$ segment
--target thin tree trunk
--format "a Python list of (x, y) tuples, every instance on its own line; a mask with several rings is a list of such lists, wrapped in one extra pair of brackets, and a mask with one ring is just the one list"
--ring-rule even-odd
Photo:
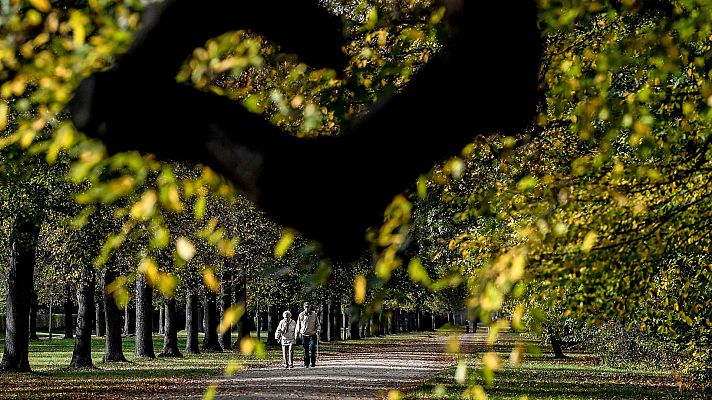
[(77, 329), (73, 354), (69, 367), (72, 368), (80, 368), (93, 367), (91, 355), (91, 345), (92, 329), (94, 325), (95, 307), (94, 308), (95, 284), (95, 273), (92, 265), (86, 263), (83, 267), (81, 272), (78, 295), (78, 306)]
[(153, 343), (153, 313), (152, 300), (153, 290), (148, 284), (144, 274), (138, 274), (136, 281), (136, 328), (135, 353), (136, 357), (142, 357), (155, 358), (155, 353)]
[(205, 296), (203, 306), (204, 304), (203, 310), (204, 314), (203, 318), (204, 338), (201, 350), (204, 351), (214, 351), (218, 352), (222, 351), (218, 338), (217, 327), (218, 323), (217, 300), (217, 294), (209, 290), (208, 290)]
[(95, 308), (95, 316), (96, 334), (99, 338), (105, 336), (106, 328), (106, 321), (104, 307), (104, 302), (102, 297), (96, 301)]
[(275, 337), (276, 330), (279, 322), (278, 311), (278, 306), (274, 305), (268, 306), (267, 327), (267, 333), (268, 331), (267, 340), (267, 344), (272, 345), (277, 345), (278, 343)]
[(135, 335), (136, 331), (136, 312), (135, 308), (131, 307), (128, 304), (124, 310), (124, 327), (123, 331), (125, 335), (130, 336)]
[[(320, 340), (324, 342), (330, 341), (329, 340), (329, 304), (325, 302), (321, 304), (321, 309), (319, 314), (321, 330), (320, 335)], [(276, 331), (276, 325), (275, 328)]]
[(177, 330), (178, 325), (176, 320), (178, 315), (176, 308), (176, 302), (175, 298), (165, 300), (164, 310), (166, 311), (162, 314), (165, 316), (164, 335), (164, 344), (162, 352), (158, 355), (161, 357), (183, 357), (178, 346)]
[[(227, 265), (223, 267), (221, 283), (220, 316), (221, 320), (225, 313), (230, 307), (232, 304), (232, 281), (230, 272)], [(223, 350), (232, 350), (231, 333), (231, 329), (227, 329), (223, 334), (219, 335), (219, 344)]]
[(238, 327), (238, 336), (235, 344), (239, 347), (239, 341), (246, 337), (250, 337), (250, 314), (247, 309), (247, 296), (246, 277), (244, 272), (240, 272), (235, 285), (235, 298), (236, 304), (241, 305), (245, 308), (245, 311), (237, 323)]
[(341, 306), (340, 302), (337, 302), (332, 305), (332, 321), (333, 329), (331, 333), (331, 339), (335, 341), (341, 341), (342, 323), (342, 319)]
[(32, 371), (28, 360), (29, 348), (29, 297), (32, 287), (35, 262), (35, 253), (42, 220), (38, 218), (29, 216), (24, 213), (19, 213), (13, 223), (10, 238), (10, 246), (9, 269), (7, 277), (6, 332), (3, 355), (0, 365), (0, 371)]
[(159, 308), (158, 330), (159, 335), (160, 334), (165, 334), (165, 318), (166, 320), (165, 311), (165, 305)]
[(64, 317), (64, 321), (65, 333), (64, 338), (69, 339), (74, 337), (74, 330), (73, 309), (72, 292), (70, 284), (68, 283), (65, 288)]
[(198, 302), (197, 295), (193, 293), (189, 293), (186, 299), (186, 327), (185, 327), (187, 334), (186, 347), (185, 349), (186, 353), (191, 353), (195, 354), (200, 353), (199, 345), (198, 332), (199, 323), (198, 316)]
[(35, 289), (33, 284), (32, 286), (30, 308), (30, 316), (29, 339), (32, 340), (39, 340), (37, 333), (37, 324), (38, 302), (38, 297)]
[(356, 307), (352, 306), (350, 312), (350, 336), (349, 334), (351, 340), (355, 340), (360, 339), (359, 328), (360, 324), (360, 320), (359, 311)]
[(393, 334), (397, 334), (398, 332), (399, 308), (396, 308), (392, 310), (391, 314), (390, 333)]
[(121, 311), (117, 306), (112, 294), (107, 292), (106, 287), (116, 280), (118, 273), (109, 268), (104, 274), (104, 278), (101, 287), (103, 288), (105, 317), (106, 325), (105, 350), (103, 358), (103, 362), (122, 362), (126, 361), (123, 352), (122, 341)]

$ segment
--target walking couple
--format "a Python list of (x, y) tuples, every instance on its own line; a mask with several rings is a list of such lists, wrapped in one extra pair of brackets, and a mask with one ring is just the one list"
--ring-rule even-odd
[(290, 311), (284, 311), (283, 318), (280, 322), (275, 333), (275, 338), (281, 342), (284, 368), (293, 368), (293, 347), (296, 343), (297, 339), (301, 339), (304, 350), (304, 368), (315, 367), (318, 344), (318, 337), (320, 330), (320, 323), (317, 315), (313, 310), (313, 306), (308, 302), (304, 302), (304, 311), (299, 314), (296, 321), (292, 319)]

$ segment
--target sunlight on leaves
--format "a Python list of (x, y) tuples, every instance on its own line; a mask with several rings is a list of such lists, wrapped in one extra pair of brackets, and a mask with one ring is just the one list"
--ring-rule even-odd
[(29, 0), (33, 7), (40, 11), (44, 12), (45, 13), (49, 12), (52, 8), (49, 0)]
[(431, 285), (431, 280), (427, 272), (421, 262), (419, 258), (414, 258), (410, 260), (408, 267), (408, 273), (412, 281), (417, 283), (421, 283), (423, 286), (428, 287)]
[(588, 232), (584, 238), (581, 248), (581, 250), (585, 253), (589, 253), (593, 248), (597, 241), (598, 237), (597, 233), (595, 232)]

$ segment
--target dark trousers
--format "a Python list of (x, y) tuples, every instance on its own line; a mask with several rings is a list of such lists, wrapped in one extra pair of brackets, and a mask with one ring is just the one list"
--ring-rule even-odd
[(309, 336), (305, 335), (303, 336), (304, 358), (304, 365), (308, 366), (311, 359), (311, 365), (314, 366), (316, 361), (317, 335), (313, 335)]

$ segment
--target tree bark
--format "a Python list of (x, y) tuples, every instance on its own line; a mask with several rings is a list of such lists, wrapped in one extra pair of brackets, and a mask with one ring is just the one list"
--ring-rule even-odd
[(178, 325), (176, 320), (178, 314), (176, 308), (176, 302), (175, 298), (167, 299), (163, 308), (165, 311), (163, 314), (165, 318), (164, 333), (164, 344), (162, 352), (158, 355), (161, 357), (183, 357), (183, 356), (178, 347), (177, 329)]
[(131, 307), (128, 304), (124, 310), (124, 322), (123, 333), (128, 336), (135, 335), (136, 329), (136, 312), (135, 308)]
[(71, 285), (68, 282), (65, 288), (64, 316), (64, 323), (65, 333), (64, 338), (69, 339), (74, 337), (74, 329), (73, 310), (73, 306)]
[(392, 310), (391, 314), (390, 329), (390, 333), (393, 334), (397, 334), (398, 332), (399, 308), (396, 308)]
[(165, 321), (166, 317), (165, 314), (165, 310), (166, 308), (164, 303), (164, 306), (160, 307), (159, 308), (158, 330), (159, 335), (160, 334), (165, 334)]
[(121, 311), (117, 306), (112, 294), (107, 292), (106, 287), (116, 280), (118, 272), (108, 269), (104, 274), (104, 278), (101, 287), (103, 288), (104, 306), (106, 326), (105, 351), (103, 358), (103, 362), (122, 362), (126, 361), (123, 352), (122, 341)]
[[(230, 272), (227, 265), (223, 268), (221, 281), (220, 318), (222, 319), (225, 313), (230, 307), (232, 304), (232, 281)], [(231, 334), (231, 330), (229, 327), (223, 334), (219, 335), (219, 344), (223, 350), (232, 350)]]
[(205, 296), (203, 306), (203, 319), (204, 339), (201, 350), (210, 352), (214, 351), (218, 352), (222, 351), (218, 338), (217, 327), (218, 323), (217, 300), (217, 294), (209, 290), (208, 290)]
[(341, 306), (340, 302), (335, 302), (332, 306), (331, 311), (332, 309), (332, 324), (333, 328), (331, 332), (331, 340), (337, 341), (341, 341), (341, 335), (342, 327), (341, 323), (342, 321), (341, 310)]
[[(329, 341), (329, 328), (330, 330), (329, 323), (330, 320), (329, 315), (329, 308), (330, 308), (328, 303), (325, 302), (321, 304), (321, 309), (319, 314), (321, 331), (320, 334), (320, 340), (324, 342)], [(275, 328), (276, 331), (276, 325)]]
[(10, 246), (9, 269), (7, 277), (6, 326), (6, 332), (3, 355), (0, 365), (0, 371), (10, 371), (29, 372), (31, 369), (28, 358), (29, 348), (29, 315), (30, 301), (29, 297), (33, 283), (33, 278), (35, 262), (35, 255), (42, 219), (37, 217), (19, 213), (13, 223), (10, 238)]
[(250, 337), (250, 314), (247, 309), (247, 296), (246, 277), (244, 272), (241, 272), (238, 276), (235, 288), (235, 299), (236, 303), (245, 307), (245, 311), (237, 323), (238, 329), (238, 336), (235, 345), (239, 347), (239, 343), (242, 338)]
[(351, 340), (355, 340), (360, 339), (359, 329), (360, 323), (360, 319), (359, 312), (357, 308), (352, 306), (350, 312), (350, 321), (349, 319), (350, 327), (350, 332), (349, 337)]
[(30, 308), (30, 316), (29, 339), (32, 340), (39, 340), (37, 333), (37, 324), (38, 302), (38, 297), (35, 289), (33, 284), (32, 286)]
[(153, 290), (148, 284), (144, 274), (138, 274), (136, 281), (136, 324), (135, 357), (142, 357), (155, 358), (155, 353), (153, 343), (153, 313), (152, 300)]
[(554, 357), (558, 359), (565, 358), (566, 358), (565, 354), (564, 354), (561, 346), (561, 342), (558, 337), (558, 336), (550, 332), (549, 336), (553, 352), (554, 352)]
[(95, 329), (97, 337), (101, 337), (105, 336), (106, 328), (106, 321), (104, 307), (104, 303), (103, 298), (96, 300), (95, 309), (95, 323), (96, 327)]
[(272, 345), (277, 345), (278, 343), (275, 337), (276, 330), (279, 323), (279, 319), (278, 306), (274, 305), (268, 306), (267, 327), (268, 336), (267, 337), (267, 344)]
[(198, 300), (197, 295), (193, 293), (189, 293), (186, 299), (186, 326), (187, 338), (185, 352), (195, 354), (200, 353), (199, 345), (198, 332), (199, 321), (198, 316)]
[(92, 264), (85, 263), (82, 269), (80, 279), (78, 294), (78, 306), (77, 328), (74, 349), (72, 359), (69, 366), (71, 368), (80, 368), (93, 367), (91, 355), (91, 339), (95, 313), (94, 300), (95, 292), (95, 273)]

